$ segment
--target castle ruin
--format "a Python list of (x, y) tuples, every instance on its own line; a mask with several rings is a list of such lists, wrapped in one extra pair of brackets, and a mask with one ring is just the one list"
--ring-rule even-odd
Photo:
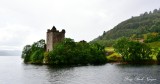
[(56, 29), (54, 25), (51, 30), (49, 28), (47, 31), (47, 35), (46, 42), (47, 40), (46, 45), (46, 51), (50, 51), (53, 50), (54, 47), (56, 43), (60, 42), (61, 41), (65, 38), (65, 30), (64, 29), (60, 32), (57, 30)]

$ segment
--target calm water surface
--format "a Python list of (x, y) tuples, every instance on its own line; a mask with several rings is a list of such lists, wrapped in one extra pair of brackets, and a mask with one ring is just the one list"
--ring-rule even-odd
[(29, 65), (23, 64), (21, 57), (20, 59), (20, 56), (0, 56), (0, 84), (160, 84), (160, 67), (159, 65), (139, 66), (124, 65), (112, 64), (107, 64), (99, 66), (86, 66), (58, 68), (59, 67), (52, 67), (45, 65), (33, 65), (27, 64)]

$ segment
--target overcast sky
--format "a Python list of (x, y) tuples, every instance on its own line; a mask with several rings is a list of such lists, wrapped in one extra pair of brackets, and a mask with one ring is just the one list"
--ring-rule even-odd
[(41, 39), (46, 39), (46, 33), (47, 29), (51, 29), (53, 25), (59, 30), (65, 29), (66, 31), (66, 37), (69, 37), (78, 41), (83, 40), (90, 41), (102, 34), (104, 30), (105, 31), (109, 30), (115, 26), (119, 23), (134, 16), (137, 16), (147, 11), (151, 11), (155, 9), (159, 9), (160, 7), (160, 0), (0, 0), (0, 50), (22, 50), (23, 48), (26, 44), (32, 44), (32, 43)]

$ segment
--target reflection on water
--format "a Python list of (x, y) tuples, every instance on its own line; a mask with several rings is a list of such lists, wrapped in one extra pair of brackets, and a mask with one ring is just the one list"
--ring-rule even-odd
[(149, 65), (141, 66), (125, 65), (111, 64), (107, 64), (99, 66), (89, 66), (69, 67), (54, 67), (43, 65), (37, 65), (23, 64), (22, 61), (19, 56), (13, 57), (9, 56), (11, 57), (0, 57), (0, 80), (0, 84), (159, 84), (160, 80), (160, 66), (158, 65)]

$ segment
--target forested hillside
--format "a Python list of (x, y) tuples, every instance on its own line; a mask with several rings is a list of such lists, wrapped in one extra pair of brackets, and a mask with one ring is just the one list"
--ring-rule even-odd
[(139, 15), (141, 16), (132, 17), (129, 19), (122, 22), (116, 26), (112, 29), (108, 31), (103, 33), (103, 34), (92, 41), (92, 42), (96, 42), (103, 43), (107, 41), (105, 40), (108, 40), (107, 43), (113, 43), (113, 39), (114, 40), (120, 37), (130, 37), (143, 38), (144, 36), (144, 34), (155, 33), (159, 33), (160, 31), (160, 8), (159, 10), (155, 9), (155, 10), (148, 12), (146, 12), (142, 14)]

